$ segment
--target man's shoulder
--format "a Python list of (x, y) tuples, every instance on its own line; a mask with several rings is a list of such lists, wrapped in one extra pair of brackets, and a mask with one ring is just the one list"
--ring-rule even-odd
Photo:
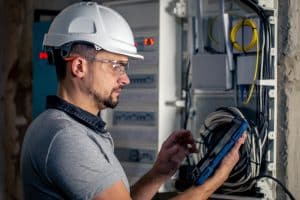
[(56, 132), (62, 129), (68, 128), (71, 129), (87, 129), (83, 125), (79, 123), (67, 114), (65, 112), (55, 109), (47, 109), (46, 111), (41, 114), (33, 121), (32, 126), (36, 126), (41, 128), (45, 130), (49, 129), (53, 130), (50, 132)]
[(30, 125), (26, 132), (25, 139), (25, 145), (27, 140), (33, 147), (36, 142), (37, 145), (42, 143), (46, 146), (50, 145), (51, 141), (58, 135), (65, 134), (70, 134), (70, 133), (84, 136), (87, 132), (87, 128), (72, 118), (62, 111), (54, 109), (48, 109), (40, 114)]

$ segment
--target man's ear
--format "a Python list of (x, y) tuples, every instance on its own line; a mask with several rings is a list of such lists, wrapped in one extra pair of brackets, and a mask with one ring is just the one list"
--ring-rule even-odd
[(87, 72), (87, 61), (82, 57), (80, 56), (78, 56), (74, 58), (71, 63), (71, 73), (74, 77), (83, 78)]

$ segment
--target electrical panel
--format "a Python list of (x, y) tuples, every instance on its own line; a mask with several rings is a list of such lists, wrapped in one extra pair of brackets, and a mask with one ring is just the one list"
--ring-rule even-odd
[[(152, 13), (158, 15), (159, 10), (158, 3), (152, 3), (140, 4), (107, 4), (119, 12), (128, 22), (133, 29), (137, 49), (140, 54), (144, 55), (145, 60), (129, 60), (130, 65), (128, 73), (130, 80), (130, 84), (124, 88), (120, 98), (119, 104), (114, 110), (108, 111), (111, 116), (111, 124), (109, 118), (107, 119), (108, 123), (108, 130), (110, 131), (115, 142), (115, 154), (121, 162), (129, 181), (131, 185), (136, 181), (150, 169), (155, 161), (158, 145), (158, 85), (158, 65), (159, 61), (158, 50), (158, 17), (154, 15), (151, 21), (142, 16), (135, 18), (134, 14), (138, 11), (142, 13)], [(141, 173), (134, 173), (137, 171)]]
[(221, 199), (276, 199), (276, 184), (271, 180), (260, 176), (270, 176), (276, 178), (276, 151), (277, 87), (276, 65), (277, 61), (277, 1), (273, 0), (267, 1), (202, 0), (187, 1), (187, 19), (184, 30), (187, 44), (184, 53), (186, 62), (190, 62), (190, 66), (183, 66), (183, 70), (190, 74), (185, 76), (188, 80), (185, 85), (191, 84), (191, 87), (185, 87), (185, 91), (190, 97), (191, 105), (185, 111), (189, 113), (188, 122), (188, 128), (191, 129), (202, 145), (199, 130), (208, 115), (218, 108), (234, 106), (239, 108), (257, 131), (257, 136), (248, 135), (249, 140), (259, 141), (259, 145), (251, 150), (253, 155), (259, 157), (259, 162), (255, 164), (255, 173), (249, 174), (255, 181), (230, 190), (224, 189), (229, 183), (215, 193), (212, 198)]
[[(176, 49), (177, 42), (176, 31), (178, 25), (174, 16), (168, 14), (166, 10), (170, 1), (145, 1), (110, 1), (104, 2), (104, 5), (111, 7), (121, 14), (127, 21), (132, 29), (135, 39), (135, 44), (139, 53), (144, 56), (144, 60), (129, 59), (129, 66), (128, 75), (130, 79), (130, 84), (124, 88), (120, 96), (119, 103), (115, 109), (106, 111), (102, 113), (115, 144), (115, 154), (121, 162), (130, 184), (134, 184), (140, 177), (150, 170), (154, 163), (160, 147), (165, 139), (174, 131), (180, 127), (180, 113), (177, 108), (168, 105), (167, 102), (177, 100), (181, 91), (177, 89), (180, 84), (180, 64), (175, 63), (180, 53)], [(172, 190), (165, 185), (159, 190), (164, 191)]]
[(192, 63), (197, 63), (197, 67), (193, 67), (192, 70), (192, 74), (197, 74), (197, 76), (192, 76), (192, 87), (196, 89), (200, 89), (200, 88), (204, 89), (215, 90), (225, 90), (232, 87), (231, 79), (232, 79), (228, 66), (226, 62), (227, 56), (224, 54), (211, 55), (209, 54), (202, 54), (204, 55), (199, 54), (194, 56), (193, 57)]
[(255, 61), (256, 57), (254, 56), (250, 56), (250, 55), (248, 56), (238, 56), (236, 60), (237, 64), (236, 74), (237, 80), (237, 84), (240, 85), (252, 85), (250, 84), (254, 81), (253, 80), (255, 69)]

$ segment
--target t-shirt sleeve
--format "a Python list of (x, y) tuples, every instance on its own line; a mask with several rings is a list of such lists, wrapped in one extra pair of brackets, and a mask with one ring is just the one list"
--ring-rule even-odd
[(86, 135), (79, 130), (71, 127), (65, 128), (57, 133), (53, 139), (49, 148), (45, 164), (45, 170), (48, 178), (65, 196), (65, 198), (79, 200), (91, 199), (96, 196), (96, 195), (121, 179), (114, 170), (105, 153), (97, 144)]

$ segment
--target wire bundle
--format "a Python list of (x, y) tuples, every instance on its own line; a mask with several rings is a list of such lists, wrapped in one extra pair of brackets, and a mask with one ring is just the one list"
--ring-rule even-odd
[[(248, 133), (247, 140), (240, 150), (240, 159), (238, 163), (231, 173), (229, 178), (220, 189), (220, 192), (224, 194), (236, 194), (245, 195), (249, 194), (252, 196), (255, 192), (255, 183), (262, 178), (268, 178), (274, 181), (283, 188), (283, 191), (293, 200), (295, 199), (285, 186), (278, 180), (267, 173), (266, 166), (268, 162), (266, 158), (269, 143), (268, 139), (270, 106), (270, 101), (269, 92), (272, 87), (260, 85), (257, 85), (257, 79), (262, 80), (272, 79), (274, 75), (274, 59), (271, 54), (271, 50), (275, 44), (271, 39), (274, 30), (271, 28), (269, 15), (263, 8), (258, 5), (256, 0), (238, 0), (253, 10), (259, 18), (260, 28), (258, 33), (257, 26), (248, 19), (244, 19), (233, 28), (230, 36), (234, 48), (245, 53), (256, 45), (256, 61), (254, 74), (252, 84), (251, 82), (250, 90), (245, 101), (242, 102), (245, 107), (250, 101), (253, 95), (255, 88), (256, 94), (256, 115), (255, 124), (251, 121)], [(241, 112), (235, 107), (222, 108), (214, 112), (209, 115), (200, 129), (198, 161), (202, 159), (211, 148), (216, 144), (215, 140), (222, 137), (222, 133), (225, 133), (231, 121), (236, 117), (240, 117), (247, 121)], [(246, 46), (238, 44), (235, 39), (236, 34), (239, 28), (249, 25), (252, 29), (252, 38), (250, 43)], [(212, 29), (212, 23), (216, 22), (214, 17), (208, 29), (208, 36), (211, 41), (217, 43), (211, 35)], [(206, 50), (215, 53), (221, 53), (208, 48)], [(187, 123), (188, 115), (186, 115), (185, 126)], [(225, 10), (224, 1), (222, 9)]]
[[(230, 39), (233, 44), (233, 47), (237, 50), (243, 52), (241, 51), (246, 51), (246, 52), (254, 48), (255, 46), (258, 42), (258, 37), (257, 26), (253, 20), (249, 19), (245, 19), (241, 20), (235, 25), (233, 27), (230, 34)], [(252, 30), (252, 36), (251, 40), (249, 44), (245, 46), (239, 44), (236, 38), (238, 31), (245, 26), (249, 26)]]
[[(242, 52), (246, 52), (252, 49), (256, 46), (256, 58), (254, 74), (249, 93), (246, 99), (242, 104), (247, 105), (250, 101), (253, 95), (256, 82), (259, 71), (259, 53), (260, 49), (259, 48), (259, 36), (256, 23), (253, 20), (249, 19), (242, 19), (235, 25), (233, 27), (230, 34), (230, 39), (235, 49)], [(245, 46), (238, 43), (236, 37), (238, 32), (240, 28), (245, 28), (243, 27), (248, 26), (252, 28), (252, 36), (251, 40), (249, 44)], [(242, 35), (243, 37), (243, 32)]]
[[(229, 178), (224, 184), (221, 188), (222, 192), (226, 194), (234, 193), (238, 193), (250, 190), (254, 185), (253, 178), (258, 176), (260, 172), (261, 163), (262, 155), (262, 141), (259, 135), (257, 130), (254, 126), (250, 125), (248, 132), (247, 138), (245, 142), (242, 146), (240, 150), (240, 159), (238, 163), (231, 173)], [(221, 108), (216, 111), (212, 113), (205, 119), (204, 124), (200, 127), (199, 132), (200, 135), (198, 159), (201, 160), (205, 156), (208, 151), (213, 148), (215, 144), (227, 131), (231, 127), (232, 123), (231, 123), (234, 118), (240, 118), (246, 121), (250, 124), (246, 119), (239, 109), (235, 107), (227, 107), (225, 108)]]
[[(239, 0), (253, 10), (256, 13), (259, 18), (261, 22), (261, 40), (259, 40), (260, 66), (260, 70), (258, 74), (260, 80), (268, 79), (272, 78), (273, 73), (274, 73), (272, 69), (272, 58), (271, 54), (272, 42), (271, 38), (272, 34), (271, 27), (269, 21), (269, 17), (264, 10), (264, 9), (259, 6), (255, 1), (251, 0)], [(261, 85), (257, 91), (257, 96), (259, 97), (257, 100), (257, 106), (258, 110), (257, 117), (259, 119), (263, 116), (266, 120), (267, 119), (269, 118), (268, 114), (269, 104), (269, 99), (268, 95), (269, 89), (270, 88), (264, 87)], [(264, 125), (260, 123), (260, 119), (259, 121), (258, 119), (258, 127), (260, 127)]]

